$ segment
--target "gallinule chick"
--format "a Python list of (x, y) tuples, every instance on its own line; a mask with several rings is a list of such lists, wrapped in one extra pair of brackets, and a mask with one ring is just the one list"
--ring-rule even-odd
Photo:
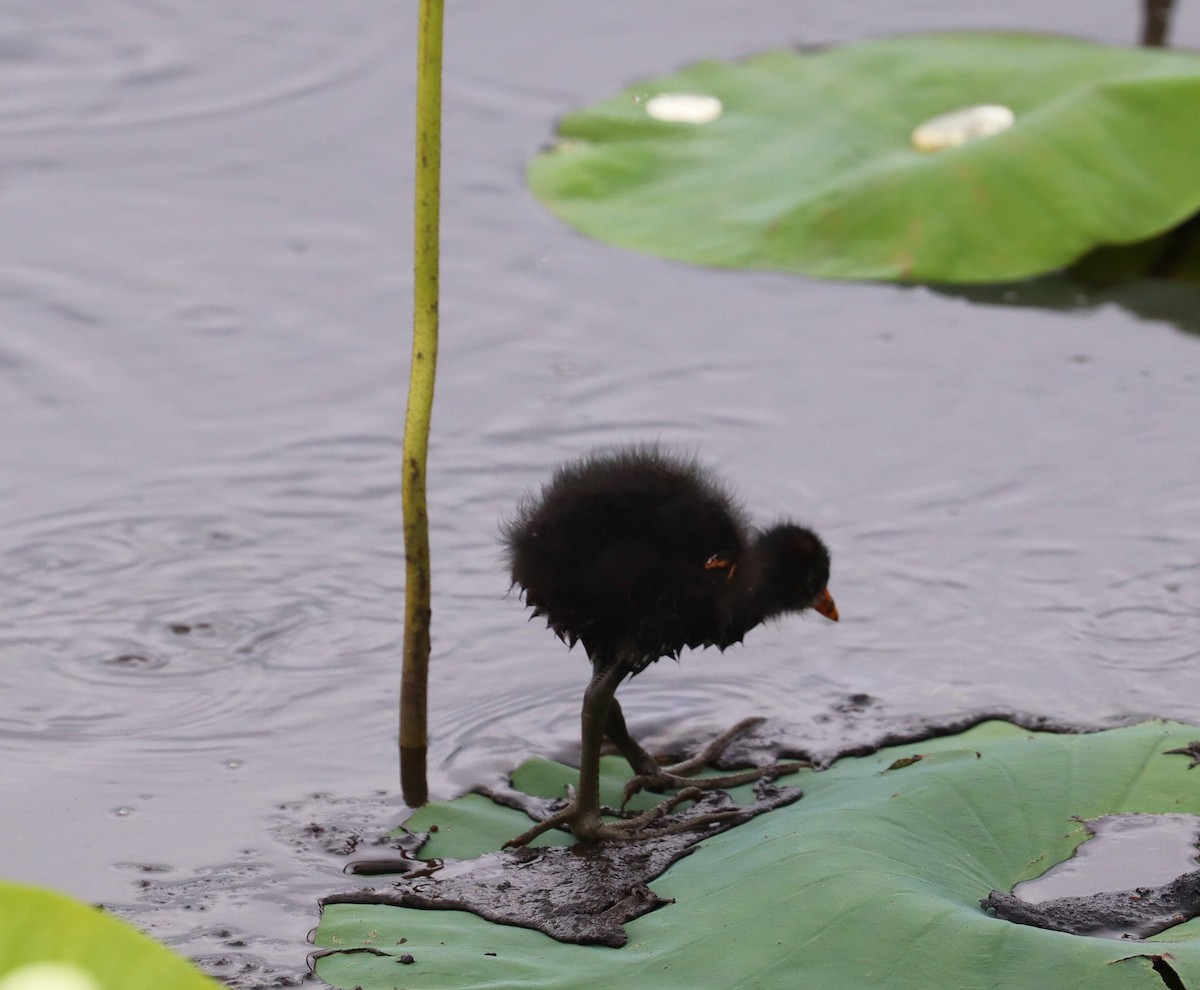
[[(580, 840), (632, 837), (655, 819), (698, 793), (697, 788), (723, 787), (792, 772), (798, 764), (779, 764), (723, 777), (688, 779), (757, 719), (739, 723), (694, 758), (663, 768), (629, 734), (615, 693), (620, 682), (662, 657), (678, 657), (684, 648), (715, 646), (724, 650), (766, 619), (811, 608), (835, 622), (839, 615), (827, 588), (831, 557), (818, 535), (786, 521), (765, 530), (753, 529), (727, 488), (692, 458), (669, 453), (655, 446), (634, 446), (601, 451), (559, 467), (537, 496), (526, 498), (502, 529), (513, 583), (522, 589), (525, 601), (569, 647), (581, 642), (594, 669), (583, 699), (580, 784), (566, 807), (506, 844), (520, 847), (551, 827), (567, 827)], [(614, 822), (602, 822), (599, 798), (599, 758), (605, 734), (617, 746), (638, 775), (626, 789), (625, 800), (640, 789), (688, 788), (643, 815)], [(689, 828), (738, 813), (715, 812), (656, 829), (655, 834)]]

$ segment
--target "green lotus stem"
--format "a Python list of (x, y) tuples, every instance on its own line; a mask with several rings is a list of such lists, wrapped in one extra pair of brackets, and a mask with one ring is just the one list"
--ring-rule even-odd
[(406, 569), (405, 616), (399, 726), (400, 777), (404, 802), (412, 808), (426, 804), (428, 794), (426, 774), (428, 665), (430, 653), (430, 563), (426, 490), (426, 462), (435, 377), (438, 337), (438, 312), (443, 0), (421, 0), (419, 9), (414, 228), (414, 292), (413, 341), (408, 400), (403, 445), (403, 508)]

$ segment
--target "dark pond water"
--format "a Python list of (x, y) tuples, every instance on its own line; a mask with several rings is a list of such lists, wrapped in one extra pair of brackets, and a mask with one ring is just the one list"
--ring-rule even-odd
[[(408, 348), (410, 181), (415, 5), (366, 0), (13, 0), (0, 21), (0, 419), (4, 424), (0, 588), (0, 770), (5, 828), (0, 875), (106, 903), (245, 987), (300, 980), (317, 897), (348, 885), (329, 846), (346, 830), (373, 835), (400, 820), (394, 729), (402, 574), (398, 449)], [(1135, 5), (974, 3), (610, 2), (599, 4), (451, 2), (447, 21), (443, 348), (430, 468), (435, 585), (432, 788), (437, 797), (496, 779), (530, 753), (571, 755), (586, 664), (523, 615), (498, 565), (497, 520), (558, 461), (599, 443), (654, 438), (692, 447), (730, 476), (762, 519), (789, 513), (817, 526), (832, 546), (840, 625), (798, 620), (754, 632), (744, 649), (656, 665), (621, 692), (634, 731), (653, 745), (761, 712), (804, 733), (854, 692), (879, 698), (878, 717), (1003, 707), (1096, 724), (1142, 714), (1195, 718), (1200, 689), (1200, 338), (1109, 301), (1056, 310), (986, 304), (930, 291), (695, 269), (587, 242), (545, 214), (522, 187), (522, 169), (565, 110), (697, 58), (924, 28), (1016, 27), (1131, 42), (1139, 31)], [(1174, 37), (1200, 44), (1200, 10), (1184, 6)]]

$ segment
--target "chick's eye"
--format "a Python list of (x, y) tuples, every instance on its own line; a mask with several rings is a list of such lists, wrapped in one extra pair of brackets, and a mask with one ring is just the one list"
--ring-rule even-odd
[(727, 557), (719, 554), (714, 554), (706, 560), (704, 567), (705, 571), (722, 570), (727, 571), (726, 577), (731, 578), (736, 570), (737, 564)]

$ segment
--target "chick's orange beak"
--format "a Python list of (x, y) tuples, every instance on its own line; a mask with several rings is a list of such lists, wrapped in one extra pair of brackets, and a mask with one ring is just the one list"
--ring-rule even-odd
[(837, 608), (831, 595), (826, 587), (817, 597), (814, 601), (812, 606), (814, 610), (832, 621), (838, 621), (839, 617)]

